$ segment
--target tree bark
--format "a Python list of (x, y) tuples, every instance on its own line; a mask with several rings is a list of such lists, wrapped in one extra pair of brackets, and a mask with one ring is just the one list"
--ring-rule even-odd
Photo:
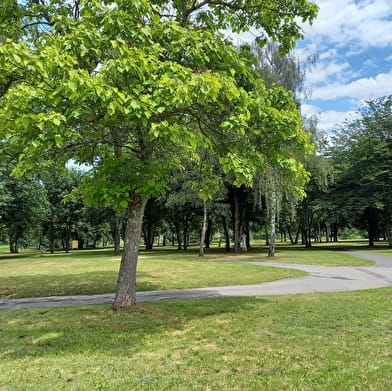
[(204, 244), (206, 235), (207, 227), (207, 205), (205, 201), (203, 204), (203, 220), (201, 232), (200, 239), (199, 256), (202, 257), (204, 256)]
[(187, 250), (189, 245), (190, 229), (190, 222), (187, 216), (183, 221), (183, 250), (185, 251)]
[(205, 248), (207, 249), (211, 248), (210, 247), (212, 236), (212, 231), (213, 223), (211, 218), (207, 220), (207, 226), (205, 236)]
[(180, 226), (178, 222), (177, 222), (174, 224), (176, 236), (178, 246), (177, 247), (178, 250), (182, 250), (183, 249), (182, 245), (183, 239), (182, 241), (182, 236)]
[(123, 222), (123, 213), (121, 212), (122, 213), (117, 213), (115, 216), (115, 222), (114, 241), (114, 254), (116, 255), (120, 255), (121, 249), (120, 250), (121, 238), (121, 234)]
[(236, 253), (240, 252), (241, 241), (240, 232), (240, 203), (237, 188), (234, 188), (234, 250)]
[(143, 197), (135, 194), (132, 201), (129, 205), (127, 212), (127, 221), (125, 233), (124, 244), (119, 273), (117, 285), (117, 289), (115, 299), (113, 305), (114, 309), (128, 308), (132, 306), (136, 303), (136, 273), (138, 257), (139, 242), (141, 235), (142, 222), (145, 206), (147, 202), (147, 197)]
[(376, 236), (376, 229), (377, 221), (374, 209), (369, 207), (365, 211), (365, 215), (367, 220), (367, 224), (368, 238), (369, 242), (368, 243), (369, 247), (373, 247)]
[(226, 218), (223, 218), (222, 224), (224, 232), (225, 240), (225, 248), (228, 253), (230, 250), (230, 239), (229, 230), (228, 230)]
[(151, 250), (153, 249), (154, 239), (154, 228), (151, 224), (145, 225), (143, 223), (142, 228), (145, 246), (145, 250)]
[(268, 257), (274, 257), (275, 255), (276, 230), (276, 224), (277, 202), (276, 193), (275, 189), (273, 189), (271, 198), (270, 223), (271, 231), (269, 243), (269, 250)]
[(19, 251), (18, 238), (10, 235), (9, 241), (10, 253), (14, 254), (19, 253)]

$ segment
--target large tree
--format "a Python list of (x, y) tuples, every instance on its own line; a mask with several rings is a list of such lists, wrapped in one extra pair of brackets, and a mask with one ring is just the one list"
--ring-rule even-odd
[(143, 0), (86, 1), (82, 3), (57, 0), (39, 0), (20, 4), (20, 12), (13, 14), (24, 24), (25, 40), (11, 39), (0, 46), (0, 83), (4, 86), (0, 107), (1, 152), (20, 156), (13, 174), (23, 175), (65, 164), (69, 159), (92, 166), (82, 185), (87, 201), (111, 205), (124, 212), (127, 218), (124, 243), (114, 308), (128, 307), (135, 303), (136, 269), (143, 213), (148, 199), (166, 192), (171, 169), (181, 169), (184, 159), (199, 161), (201, 150), (218, 157), (224, 171), (233, 173), (238, 184), (251, 182), (254, 172), (268, 160), (285, 168), (289, 174), (305, 179), (304, 169), (282, 145), (291, 143), (296, 151), (308, 149), (308, 139), (301, 129), (299, 115), (289, 93), (280, 88), (266, 89), (261, 80), (216, 29), (229, 25), (238, 32), (253, 26), (262, 27), (266, 33), (282, 42), (282, 47), (288, 49), (301, 32), (296, 22), (298, 16), (305, 20), (313, 20), (317, 7), (305, 0), (298, 2), (231, 1), (227, 2), (197, 1), (150, 2)]

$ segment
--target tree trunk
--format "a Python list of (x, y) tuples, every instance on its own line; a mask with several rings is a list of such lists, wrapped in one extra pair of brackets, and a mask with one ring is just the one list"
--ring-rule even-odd
[(121, 250), (120, 246), (121, 242), (121, 234), (123, 223), (123, 216), (124, 216), (123, 212), (119, 213), (116, 213), (115, 218), (115, 222), (114, 241), (114, 254), (116, 255), (120, 255)]
[(66, 253), (68, 253), (70, 248), (70, 244), (71, 236), (70, 228), (67, 224), (65, 234), (65, 249)]
[(288, 234), (290, 241), (290, 242), (292, 245), (295, 244), (295, 241), (292, 235), (291, 229), (292, 228), (288, 226), (287, 229)]
[(207, 249), (211, 248), (210, 247), (212, 235), (212, 219), (208, 219), (207, 224), (207, 226), (205, 236), (205, 248)]
[(270, 221), (270, 223), (271, 231), (269, 243), (269, 250), (268, 257), (274, 257), (275, 255), (276, 230), (276, 221), (277, 205), (276, 192), (273, 188), (271, 200)]
[(373, 247), (376, 235), (376, 229), (377, 221), (375, 213), (375, 210), (372, 208), (367, 208), (365, 212), (365, 214), (367, 221), (367, 226), (368, 236), (369, 244), (368, 242), (369, 247)]
[(52, 236), (50, 236), (49, 243), (50, 253), (53, 254), (54, 252), (54, 237)]
[(206, 235), (207, 227), (207, 205), (205, 201), (203, 204), (203, 220), (201, 232), (200, 239), (199, 256), (202, 257), (204, 256), (204, 244)]
[(10, 235), (9, 239), (9, 243), (10, 253), (14, 254), (19, 253), (18, 239), (17, 238)]
[(388, 247), (392, 248), (392, 229), (390, 219), (390, 209), (389, 205), (388, 205), (385, 212), (385, 235), (388, 242)]
[(230, 238), (229, 231), (227, 227), (227, 223), (226, 218), (223, 218), (223, 222), (222, 223), (224, 232), (225, 240), (225, 248), (227, 252), (230, 251)]
[(190, 227), (190, 223), (188, 218), (185, 218), (183, 222), (183, 250), (186, 251), (189, 245)]
[(144, 240), (145, 246), (145, 250), (151, 250), (153, 249), (154, 239), (154, 228), (151, 224), (145, 225), (143, 223), (142, 229)]
[(246, 229), (243, 229), (244, 234), (246, 235), (246, 239), (245, 239), (247, 251), (249, 251), (251, 249), (250, 240), (250, 233), (249, 224), (247, 224)]
[(178, 245), (177, 248), (178, 250), (182, 250), (182, 236), (180, 226), (178, 222), (177, 222), (174, 224), (175, 228), (176, 237)]
[(119, 273), (117, 285), (117, 289), (115, 299), (113, 305), (113, 309), (128, 308), (136, 303), (136, 272), (138, 256), (139, 242), (141, 235), (141, 230), (143, 217), (145, 206), (147, 202), (147, 198), (141, 196), (135, 195), (127, 210), (127, 221), (125, 233), (124, 244)]
[(237, 188), (234, 188), (234, 250), (236, 253), (240, 252), (241, 241), (240, 232), (240, 203)]

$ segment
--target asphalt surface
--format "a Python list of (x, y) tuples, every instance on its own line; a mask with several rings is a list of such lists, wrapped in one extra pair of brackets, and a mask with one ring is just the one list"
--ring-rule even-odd
[[(137, 292), (137, 302), (143, 302), (198, 299), (240, 296), (251, 296), (329, 292), (335, 292), (368, 289), (392, 286), (392, 256), (384, 256), (371, 253), (347, 251), (346, 254), (374, 261), (375, 265), (363, 267), (332, 267), (312, 265), (291, 264), (268, 262), (259, 262), (241, 261), (252, 265), (269, 266), (301, 270), (307, 272), (310, 276), (281, 280), (258, 284), (176, 290)], [(56, 296), (33, 298), (7, 299), (0, 300), (0, 310), (46, 307), (71, 306), (102, 304), (111, 304), (114, 299), (114, 294), (99, 294), (95, 295)]]

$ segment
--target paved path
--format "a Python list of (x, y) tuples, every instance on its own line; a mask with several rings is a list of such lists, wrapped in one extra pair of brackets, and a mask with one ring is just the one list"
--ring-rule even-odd
[[(177, 290), (172, 290), (141, 292), (137, 292), (137, 302), (195, 299), (240, 296), (251, 296), (304, 293), (348, 291), (392, 286), (392, 256), (384, 256), (370, 253), (346, 251), (347, 254), (358, 257), (375, 261), (375, 265), (363, 267), (332, 267), (312, 265), (290, 264), (271, 262), (261, 262), (241, 261), (245, 263), (302, 270), (309, 273), (309, 276), (275, 281), (266, 283), (245, 285)], [(8, 299), (0, 300), (0, 310), (45, 307), (69, 306), (103, 304), (111, 304), (114, 298), (114, 294), (100, 294), (96, 295), (57, 296), (34, 298)]]

